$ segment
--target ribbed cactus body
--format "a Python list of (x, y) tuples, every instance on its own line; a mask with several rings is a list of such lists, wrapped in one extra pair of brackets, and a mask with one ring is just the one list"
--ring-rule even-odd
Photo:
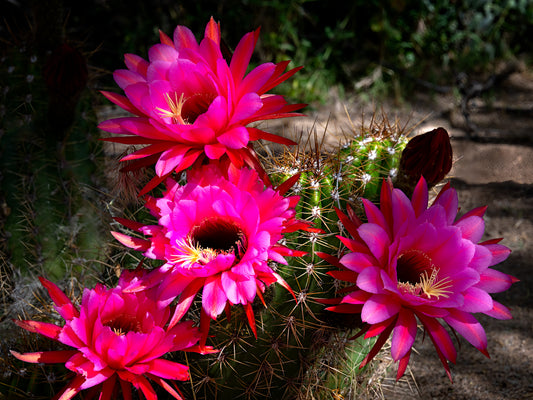
[(299, 177), (287, 195), (300, 195), (300, 200), (296, 208), (297, 219), (312, 221), (313, 227), (321, 229), (323, 233), (299, 231), (284, 236), (287, 247), (308, 252), (304, 257), (288, 257), (288, 265), (275, 264), (276, 270), (294, 291), (296, 299), (286, 290), (279, 285), (270, 286), (263, 296), (266, 308), (258, 298), (254, 304), (258, 334), (257, 340), (249, 328), (242, 308), (233, 306), (230, 320), (222, 316), (211, 323), (209, 345), (219, 349), (220, 353), (209, 356), (188, 355), (188, 361), (191, 368), (193, 388), (184, 388), (189, 397), (199, 399), (213, 398), (224, 399), (244, 398), (255, 399), (313, 399), (356, 398), (361, 380), (357, 378), (366, 370), (360, 370), (359, 365), (375, 341), (362, 338), (351, 340), (360, 325), (357, 321), (348, 322), (326, 310), (320, 299), (337, 297), (338, 284), (327, 273), (331, 267), (318, 256), (316, 252), (340, 255), (343, 250), (340, 240), (336, 236), (343, 232), (335, 208), (345, 210), (348, 203), (356, 207), (361, 196), (376, 200), (382, 180), (393, 175), (407, 140), (400, 130), (393, 130), (394, 135), (375, 128), (359, 134), (331, 154), (324, 154), (317, 149), (313, 152), (287, 151), (278, 157), (270, 157), (265, 166), (273, 184), (277, 186), (298, 173)]

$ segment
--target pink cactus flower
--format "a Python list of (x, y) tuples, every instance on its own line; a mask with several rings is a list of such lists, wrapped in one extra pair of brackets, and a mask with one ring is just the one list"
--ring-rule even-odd
[(157, 176), (141, 193), (146, 193), (172, 172), (184, 170), (196, 161), (205, 158), (215, 160), (227, 157), (239, 167), (246, 165), (259, 169), (260, 165), (251, 147), (251, 142), (260, 139), (291, 145), (292, 141), (247, 125), (259, 121), (301, 115), (293, 112), (305, 106), (301, 104), (288, 105), (283, 96), (267, 94), (269, 90), (292, 76), (300, 67), (284, 72), (289, 62), (261, 64), (245, 75), (252, 53), (259, 36), (259, 30), (246, 34), (237, 46), (231, 60), (227, 60), (221, 49), (220, 25), (211, 18), (206, 28), (204, 37), (199, 44), (190, 30), (183, 26), (177, 26), (172, 39), (160, 32), (160, 42), (149, 49), (149, 62), (134, 54), (125, 54), (125, 63), (128, 69), (118, 70), (114, 73), (115, 82), (125, 91), (125, 96), (109, 92), (102, 92), (109, 99), (135, 116), (108, 120), (98, 125), (102, 130), (121, 135), (106, 140), (132, 145), (148, 145), (121, 159), (137, 161), (129, 169), (154, 164)]
[(255, 170), (229, 168), (227, 173), (218, 165), (210, 164), (189, 172), (186, 185), (182, 186), (170, 178), (166, 181), (167, 188), (162, 198), (148, 197), (146, 205), (158, 220), (158, 225), (144, 225), (122, 219), (116, 219), (128, 227), (149, 236), (149, 239), (132, 237), (118, 232), (113, 232), (114, 237), (125, 245), (141, 251), (149, 258), (163, 260), (167, 262), (144, 279), (126, 290), (140, 290), (159, 285), (159, 299), (166, 304), (180, 295), (170, 327), (185, 315), (197, 293), (202, 289), (202, 318), (200, 328), (206, 338), (210, 318), (215, 319), (229, 306), (242, 303), (252, 330), (256, 332), (252, 303), (257, 295), (261, 298), (266, 286), (276, 282), (291, 290), (287, 284), (269, 264), (269, 259), (278, 263), (288, 264), (283, 256), (300, 256), (306, 253), (289, 249), (279, 243), (285, 233), (303, 229), (310, 230), (308, 224), (295, 219), (295, 207), (299, 200), (299, 196), (283, 197), (284, 189), (280, 191), (265, 186)]
[(508, 248), (498, 243), (501, 239), (479, 242), (484, 234), (484, 214), (486, 207), (475, 208), (456, 220), (458, 209), (457, 192), (448, 185), (444, 186), (432, 205), (428, 207), (428, 192), (425, 180), (421, 178), (410, 201), (402, 191), (393, 188), (391, 183), (382, 185), (380, 208), (369, 201), (363, 200), (368, 222), (362, 223), (352, 211), (349, 217), (339, 211), (339, 217), (353, 238), (340, 238), (350, 251), (339, 259), (321, 253), (324, 258), (343, 270), (330, 272), (333, 277), (350, 283), (342, 299), (330, 301), (330, 310), (342, 313), (360, 313), (364, 326), (362, 333), (367, 338), (378, 336), (377, 341), (362, 363), (361, 368), (374, 357), (392, 333), (391, 350), (392, 359), (399, 362), (397, 379), (403, 375), (407, 366), (417, 331), (417, 319), (433, 343), (437, 353), (450, 379), (451, 375), (447, 361), (456, 362), (456, 350), (448, 333), (441, 323), (445, 323), (488, 357), (486, 333), (472, 313), (481, 313), (500, 319), (511, 319), (510, 311), (503, 305), (493, 300), (490, 294), (507, 290), (517, 279), (491, 268), (506, 259), (510, 252)]
[(177, 388), (170, 385), (166, 380), (189, 380), (188, 366), (162, 358), (165, 354), (176, 351), (199, 352), (203, 354), (213, 352), (212, 348), (196, 346), (200, 336), (190, 321), (178, 323), (171, 328), (166, 327), (170, 314), (169, 308), (160, 307), (157, 302), (148, 296), (149, 292), (125, 293), (122, 289), (141, 278), (138, 270), (134, 272), (124, 271), (116, 288), (108, 289), (99, 284), (93, 289), (85, 289), (79, 310), (55, 284), (43, 278), (39, 278), (55, 304), (55, 309), (66, 320), (63, 327), (44, 322), (25, 320), (14, 320), (17, 325), (29, 331), (43, 335), (73, 348), (69, 350), (46, 351), (30, 353), (10, 352), (17, 358), (23, 361), (35, 363), (64, 363), (67, 368), (75, 373), (75, 378), (53, 399), (68, 400), (84, 389), (90, 389), (86, 398), (91, 399), (98, 395), (100, 400), (116, 399), (119, 387), (125, 400), (132, 399), (130, 384), (137, 388), (147, 399), (156, 400), (157, 396), (149, 380), (163, 387), (176, 399), (182, 399)]

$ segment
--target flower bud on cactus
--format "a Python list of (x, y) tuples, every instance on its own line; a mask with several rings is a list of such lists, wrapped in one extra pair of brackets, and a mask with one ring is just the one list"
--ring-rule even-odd
[(442, 181), (451, 169), (453, 154), (449, 136), (447, 131), (440, 127), (429, 132), (413, 137), (409, 142), (403, 151), (401, 157), (398, 178), (395, 184), (398, 187), (410, 193), (422, 175), (425, 179), (429, 187), (431, 187)]

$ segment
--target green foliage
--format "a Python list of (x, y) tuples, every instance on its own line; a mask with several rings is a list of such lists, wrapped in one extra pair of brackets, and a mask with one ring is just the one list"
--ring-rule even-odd
[[(252, 63), (292, 60), (292, 66), (304, 66), (303, 70), (278, 88), (277, 92), (288, 95), (291, 101), (306, 102), (326, 102), (331, 88), (335, 86), (351, 91), (356, 83), (376, 70), (380, 71), (371, 84), (358, 88), (362, 93), (385, 95), (398, 91), (398, 80), (405, 86), (405, 74), (439, 83), (449, 83), (457, 72), (484, 72), (491, 69), (496, 61), (533, 50), (530, 39), (533, 28), (533, 3), (529, 0), (460, 0), (452, 2), (441, 0), (420, 0), (413, 2), (402, 0), (358, 0), (347, 2), (338, 0), (331, 2), (315, 0), (207, 0), (200, 2), (177, 2), (169, 0), (158, 0), (153, 2), (114, 0), (103, 2), (93, 0), (60, 6), (56, 13), (69, 22), (67, 34), (83, 39), (86, 48), (92, 52), (91, 63), (103, 73), (98, 78), (98, 86), (114, 90), (111, 71), (122, 67), (123, 53), (134, 53), (146, 57), (150, 46), (158, 42), (158, 30), (171, 36), (177, 24), (188, 26), (199, 39), (211, 15), (221, 23), (222, 35), (230, 49), (234, 48), (244, 33), (261, 27), (261, 34)], [(19, 14), (19, 22), (26, 19), (24, 8), (9, 4), (11, 14)], [(36, 1), (28, 11), (37, 14), (41, 9), (34, 10)], [(56, 17), (58, 25), (63, 23), (62, 18)], [(17, 25), (8, 19), (11, 28)]]
[(423, 55), (441, 62), (443, 66), (462, 71), (479, 71), (498, 59), (526, 49), (530, 45), (522, 39), (533, 22), (533, 3), (526, 0), (485, 1), (477, 0), (465, 0), (457, 2), (453, 8), (447, 1), (425, 0), (424, 5), (426, 13), (423, 20), (424, 25), (410, 36), (413, 47), (417, 46), (425, 51), (422, 55), (419, 50), (416, 58), (421, 60)]

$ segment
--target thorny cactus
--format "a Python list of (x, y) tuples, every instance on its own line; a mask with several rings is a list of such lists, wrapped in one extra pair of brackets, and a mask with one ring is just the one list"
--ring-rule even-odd
[(317, 144), (313, 151), (295, 150), (264, 159), (265, 168), (276, 186), (298, 173), (299, 178), (288, 194), (301, 196), (297, 209), (297, 217), (311, 222), (324, 233), (299, 232), (285, 235), (289, 247), (308, 252), (307, 256), (290, 258), (289, 265), (276, 265), (277, 271), (295, 291), (295, 299), (279, 284), (269, 288), (264, 297), (266, 308), (257, 300), (255, 306), (258, 335), (257, 341), (247, 326), (246, 318), (238, 309), (232, 312), (231, 319), (219, 317), (211, 326), (208, 344), (221, 351), (216, 354), (206, 357), (189, 356), (188, 362), (192, 372), (191, 387), (187, 398), (205, 399), (209, 398), (228, 399), (240, 397), (251, 399), (275, 398), (296, 399), (354, 398), (365, 390), (359, 364), (372, 346), (373, 341), (349, 340), (357, 331), (358, 321), (341, 320), (324, 310), (321, 299), (334, 297), (338, 288), (333, 278), (325, 274), (330, 268), (314, 253), (318, 251), (336, 254), (342, 251), (342, 245), (336, 237), (342, 228), (335, 211), (335, 207), (343, 209), (349, 204), (356, 205), (361, 195), (375, 200), (382, 179), (394, 176), (408, 134), (396, 124), (392, 125), (385, 118), (380, 122), (373, 120), (371, 125), (347, 139), (347, 144), (326, 155)]
[[(291, 247), (309, 252), (307, 256), (292, 259), (289, 266), (277, 265), (277, 270), (295, 291), (295, 299), (282, 287), (275, 285), (264, 294), (265, 307), (259, 300), (254, 305), (258, 335), (256, 340), (241, 308), (235, 309), (230, 318), (220, 317), (212, 323), (208, 344), (221, 351), (211, 356), (188, 355), (184, 361), (191, 369), (191, 386), (181, 385), (185, 396), (190, 399), (211, 398), (287, 398), (316, 399), (349, 397), (361, 392), (359, 363), (372, 344), (361, 340), (348, 340), (355, 331), (337, 329), (338, 320), (325, 311), (320, 299), (335, 296), (335, 281), (326, 274), (329, 267), (314, 253), (318, 251), (340, 252), (342, 247), (336, 236), (341, 230), (334, 208), (344, 209), (348, 203), (357, 207), (359, 197), (375, 198), (381, 179), (395, 174), (406, 133), (396, 125), (390, 125), (384, 120), (354, 133), (336, 152), (324, 153), (317, 144), (314, 151), (286, 151), (264, 165), (276, 186), (297, 173), (299, 177), (290, 194), (301, 195), (296, 217), (312, 222), (325, 233), (306, 233), (286, 235)], [(90, 265), (102, 261), (110, 236), (103, 234), (104, 209), (102, 195), (91, 188), (101, 185), (97, 161), (101, 154), (94, 138), (95, 123), (90, 114), (90, 100), (82, 96), (83, 113), (59, 135), (45, 119), (47, 103), (36, 104), (32, 99), (46, 98), (39, 62), (17, 63), (28, 69), (20, 72), (8, 65), (2, 73), (13, 81), (26, 81), (17, 87), (10, 85), (3, 86), (2, 133), (2, 195), (3, 225), (2, 250), (3, 274), (10, 277), (14, 267), (30, 277), (41, 274), (58, 281), (72, 275), (90, 287)], [(46, 380), (45, 387), (60, 379), (48, 366), (45, 375), (31, 373), (26, 377), (12, 374), (11, 386), (22, 387), (28, 379), (28, 390), (35, 392)], [(24, 336), (27, 348), (44, 348), (41, 342), (37, 347), (33, 337)], [(9, 278), (4, 285), (9, 285), (15, 295), (17, 282)], [(199, 303), (189, 316), (199, 320)], [(42, 318), (47, 319), (46, 307), (42, 304)], [(355, 320), (349, 327), (358, 327)]]
[[(375, 201), (383, 178), (395, 177), (408, 132), (384, 118), (379, 122), (373, 118), (370, 125), (353, 130), (343, 145), (334, 151), (325, 153), (316, 139), (312, 150), (302, 147), (264, 158), (264, 167), (275, 187), (297, 175), (295, 183), (288, 194), (300, 196), (295, 218), (308, 221), (316, 228), (315, 232), (301, 231), (285, 235), (288, 247), (307, 252), (305, 256), (292, 258), (287, 265), (272, 263), (272, 267), (294, 291), (294, 297), (281, 285), (270, 286), (253, 304), (257, 338), (248, 324), (247, 316), (242, 307), (233, 307), (231, 315), (221, 316), (211, 323), (207, 344), (220, 351), (210, 355), (180, 353), (169, 355), (190, 367), (190, 385), (179, 385), (186, 399), (270, 399), (327, 399), (356, 398), (364, 392), (365, 371), (358, 367), (373, 344), (373, 340), (353, 339), (360, 322), (357, 318), (340, 318), (326, 311), (322, 300), (335, 297), (342, 288), (328, 272), (331, 268), (316, 252), (341, 255), (344, 247), (337, 237), (343, 229), (335, 209), (345, 209), (350, 204), (357, 212), (361, 196)], [(102, 194), (91, 188), (103, 186), (98, 161), (102, 151), (95, 140), (96, 123), (90, 112), (90, 100), (82, 95), (79, 118), (71, 118), (61, 112), (73, 113), (87, 79), (87, 71), (81, 55), (71, 46), (63, 44), (53, 51), (48, 62), (22, 52), (11, 56), (0, 72), (7, 81), (21, 84), (2, 84), (1, 134), (2, 224), (1, 248), (2, 274), (10, 288), (11, 297), (2, 292), (4, 305), (15, 301), (19, 283), (10, 277), (15, 269), (28, 278), (40, 274), (58, 282), (72, 276), (89, 288), (95, 279), (105, 280), (105, 271), (97, 266), (108, 256), (109, 236), (103, 233), (109, 223)], [(53, 384), (60, 379), (47, 367), (45, 374), (30, 373), (25, 377), (20, 366), (17, 374), (1, 371), (9, 376), (13, 388), (25, 387), (31, 392), (54, 393)], [(51, 343), (37, 343), (34, 336), (24, 334), (24, 351), (47, 348)], [(44, 301), (35, 307), (41, 311), (37, 319), (50, 320), (52, 313), (48, 303)], [(186, 317), (199, 322), (201, 302), (197, 299)], [(82, 290), (71, 279), (68, 293), (75, 298)], [(24, 398), (28, 394), (11, 390), (8, 398)], [(131, 267), (133, 262), (123, 259), (121, 267)], [(35, 286), (29, 286), (40, 298), (42, 291)], [(37, 103), (37, 99), (47, 98), (48, 102)]]

